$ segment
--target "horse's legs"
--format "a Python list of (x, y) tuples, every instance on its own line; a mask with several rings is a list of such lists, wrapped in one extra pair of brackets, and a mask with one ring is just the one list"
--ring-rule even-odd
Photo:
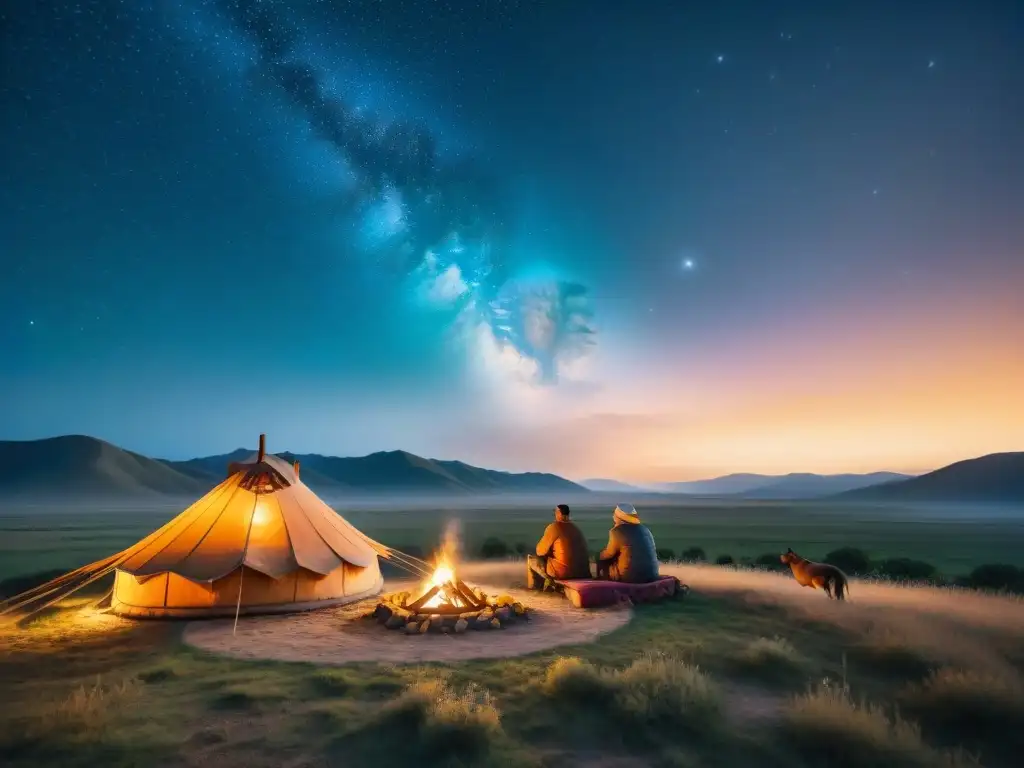
[(830, 600), (833, 599), (832, 588), (829, 582), (825, 581), (823, 584), (823, 589)]

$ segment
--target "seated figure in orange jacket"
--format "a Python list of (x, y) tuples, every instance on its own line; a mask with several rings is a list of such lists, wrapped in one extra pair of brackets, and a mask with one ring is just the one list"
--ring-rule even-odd
[(536, 549), (536, 554), (527, 557), (527, 588), (532, 589), (551, 589), (555, 580), (585, 578), (591, 578), (589, 555), (586, 540), (582, 532), (570, 519), (570, 510), (567, 504), (560, 504), (554, 509), (555, 521), (548, 525)]

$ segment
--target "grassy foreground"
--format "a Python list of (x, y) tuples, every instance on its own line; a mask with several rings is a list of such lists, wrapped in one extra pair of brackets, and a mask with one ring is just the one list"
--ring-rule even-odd
[[(179, 642), (181, 624), (115, 622), (70, 610), (41, 620), (24, 634), (0, 636), (0, 689), (5, 693), (0, 723), (0, 764), (7, 766), (261, 766), (462, 765), (865, 766), (1014, 766), (1024, 744), (1024, 635), (1019, 621), (982, 622), (974, 614), (1023, 610), (1020, 601), (953, 592), (943, 598), (960, 609), (938, 617), (928, 613), (932, 593), (897, 587), (854, 584), (854, 598), (863, 593), (865, 604), (838, 605), (809, 590), (790, 594), (765, 573), (719, 579), (710, 568), (685, 571), (694, 590), (686, 600), (637, 608), (631, 624), (590, 644), (509, 660), (409, 666), (363, 664), (331, 668), (218, 658), (192, 650)], [(416, 642), (388, 635), (387, 642)]]

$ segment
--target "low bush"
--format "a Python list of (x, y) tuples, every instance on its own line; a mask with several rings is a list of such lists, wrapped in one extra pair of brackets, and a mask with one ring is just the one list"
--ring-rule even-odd
[(852, 547), (844, 547), (828, 553), (823, 562), (836, 566), (849, 575), (867, 574), (871, 569), (871, 562), (869, 556), (863, 550)]
[(938, 737), (967, 743), (973, 746), (985, 746), (987, 752), (994, 748), (1006, 752), (1018, 752), (1024, 748), (1024, 683), (1011, 674), (994, 674), (946, 667), (932, 672), (924, 681), (909, 685), (899, 698), (903, 710), (918, 718), (929, 732), (934, 732)]
[(521, 542), (517, 542), (514, 546), (514, 550), (517, 555), (522, 556), (526, 554), (528, 549), (526, 544)]
[(778, 571), (789, 570), (789, 566), (781, 562), (779, 553), (766, 553), (754, 558), (752, 565), (765, 569)]
[(707, 560), (706, 554), (702, 548), (698, 547), (690, 547), (682, 552), (680, 555), (681, 560), (689, 562), (703, 562)]
[(979, 589), (1018, 592), (1024, 592), (1024, 571), (1014, 566), (1005, 564), (984, 564), (972, 570), (966, 579), (966, 584), (972, 588)]
[(717, 557), (715, 561), (716, 565), (722, 566), (735, 564), (734, 558), (731, 555), (725, 554)]
[(481, 547), (481, 556), (485, 559), (492, 559), (505, 557), (509, 555), (510, 551), (506, 542), (496, 537), (488, 537), (483, 543)]
[(683, 729), (690, 733), (707, 735), (723, 716), (723, 701), (717, 686), (702, 670), (679, 660), (659, 655), (647, 655), (639, 658), (623, 670), (602, 669), (577, 658), (558, 658), (549, 667), (541, 687), (549, 697), (571, 702), (576, 706), (609, 715), (612, 722), (626, 724), (630, 729), (642, 725)]
[(352, 690), (352, 681), (348, 673), (343, 669), (322, 668), (314, 671), (311, 676), (310, 681), (317, 694), (324, 696), (344, 696)]
[(763, 637), (753, 640), (738, 653), (734, 660), (737, 667), (746, 672), (762, 679), (793, 684), (804, 685), (803, 673), (808, 669), (808, 661), (787, 639), (778, 636), (771, 638)]
[(960, 753), (939, 753), (923, 740), (919, 726), (896, 715), (890, 717), (879, 707), (854, 702), (845, 688), (826, 684), (806, 694), (793, 699), (784, 710), (781, 726), (788, 739), (800, 754), (817, 765), (828, 765), (834, 768), (875, 768), (879, 766), (898, 766), (928, 768), (945, 765), (951, 768), (977, 764)]
[(377, 721), (370, 725), (369, 729), (387, 739), (401, 733), (404, 744), (398, 746), (418, 759), (434, 763), (455, 760), (474, 760), (487, 755), (496, 739), (502, 735), (501, 715), (492, 697), (487, 691), (472, 685), (460, 690), (453, 688), (446, 680), (432, 679), (413, 684), (396, 699), (383, 707)]
[(674, 550), (667, 548), (656, 548), (656, 555), (658, 560), (664, 562), (673, 561), (676, 559)]
[(870, 668), (874, 672), (897, 678), (908, 679), (920, 679), (929, 673), (937, 665), (921, 650), (920, 646), (899, 632), (883, 626), (875, 626), (868, 630), (849, 650), (850, 657), (855, 662)]
[(912, 581), (938, 581), (939, 575), (935, 566), (923, 561), (906, 558), (893, 558), (884, 560), (876, 564), (873, 570), (876, 575), (889, 579)]

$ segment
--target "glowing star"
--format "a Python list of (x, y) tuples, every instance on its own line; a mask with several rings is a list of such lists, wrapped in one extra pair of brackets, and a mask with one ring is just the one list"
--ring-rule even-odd
[(935, 67), (936, 63), (934, 60), (929, 60), (928, 64), (928, 68), (931, 69)]
[(690, 258), (683, 259), (682, 266), (684, 270), (691, 271), (695, 268), (695, 264), (694, 260)]
[(716, 58), (717, 63), (723, 63), (725, 58), (724, 55), (718, 55)]

